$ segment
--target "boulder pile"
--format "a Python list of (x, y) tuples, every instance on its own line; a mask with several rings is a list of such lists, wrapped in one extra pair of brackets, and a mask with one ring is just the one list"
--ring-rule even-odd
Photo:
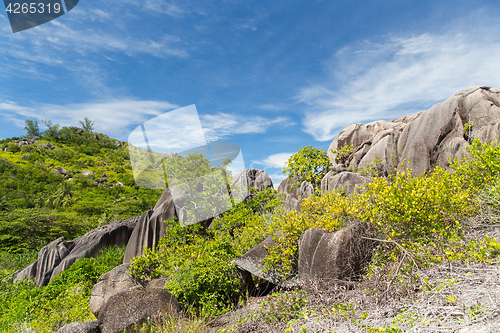
[[(489, 87), (483, 86), (465, 89), (443, 102), (437, 104), (425, 111), (391, 120), (380, 120), (365, 124), (358, 123), (349, 126), (340, 133), (333, 141), (328, 150), (328, 154), (334, 167), (349, 168), (365, 168), (377, 160), (376, 166), (383, 175), (393, 174), (407, 166), (412, 169), (415, 176), (439, 166), (448, 169), (454, 158), (462, 156), (468, 144), (474, 137), (486, 142), (490, 142), (500, 135), (500, 90)], [(342, 148), (346, 149), (341, 153)]]

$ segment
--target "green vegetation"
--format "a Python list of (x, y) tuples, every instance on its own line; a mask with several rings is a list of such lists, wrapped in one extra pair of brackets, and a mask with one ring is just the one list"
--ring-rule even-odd
[[(170, 278), (166, 286), (187, 309), (186, 317), (166, 317), (157, 330), (164, 332), (175, 331), (176, 324), (188, 331), (199, 331), (214, 317), (227, 312), (247, 300), (237, 268), (229, 263), (272, 234), (278, 245), (269, 249), (266, 267), (281, 272), (286, 279), (292, 275), (298, 257), (297, 241), (305, 230), (315, 227), (336, 231), (356, 221), (369, 222), (373, 228), (376, 247), (363, 280), (366, 284), (366, 293), (381, 298), (391, 295), (403, 298), (417, 290), (432, 292), (444, 287), (427, 279), (423, 270), (445, 263), (462, 267), (477, 263), (494, 264), (500, 261), (500, 242), (489, 236), (475, 238), (469, 236), (471, 221), (480, 220), (486, 227), (500, 211), (500, 145), (472, 140), (467, 155), (452, 164), (452, 172), (439, 168), (415, 177), (410, 170), (403, 170), (387, 177), (374, 177), (372, 182), (360, 188), (359, 194), (346, 195), (339, 191), (318, 194), (302, 201), (302, 211), (286, 211), (282, 209), (282, 198), (275, 190), (253, 192), (251, 197), (213, 220), (210, 230), (196, 224), (184, 226), (181, 220), (167, 221), (169, 226), (158, 247), (133, 260), (131, 270), (135, 277), (146, 281), (161, 276)], [(92, 133), (93, 123), (87, 119), (81, 123), (85, 130), (74, 127), (60, 127), (46, 120), (41, 139), (30, 145), (17, 144), (18, 139), (0, 140), (0, 147), (8, 147), (8, 151), (0, 150), (0, 296), (7, 301), (0, 305), (0, 329), (9, 332), (31, 329), (42, 332), (54, 330), (69, 322), (93, 319), (88, 307), (90, 289), (100, 275), (121, 262), (124, 249), (109, 249), (96, 259), (82, 259), (42, 289), (26, 281), (13, 285), (7, 281), (14, 271), (33, 261), (40, 247), (61, 236), (72, 239), (95, 227), (141, 214), (154, 205), (163, 191), (154, 187), (163, 182), (179, 178), (177, 185), (186, 190), (200, 187), (197, 179), (207, 184), (207, 177), (217, 177), (208, 192), (226, 190), (215, 186), (230, 175), (222, 168), (213, 168), (203, 156), (194, 154), (182, 159), (176, 158), (165, 160), (162, 168), (157, 165), (164, 156), (136, 148), (133, 163), (140, 161), (140, 169), (132, 170), (127, 148), (102, 134)], [(336, 301), (327, 308), (311, 307), (307, 293), (302, 291), (282, 291), (271, 295), (261, 303), (258, 314), (245, 317), (236, 326), (255, 320), (271, 325), (280, 324), (289, 332), (301, 330), (300, 322), (312, 316), (325, 316), (335, 321), (343, 320), (370, 332), (400, 332), (403, 323), (428, 320), (411, 311), (400, 310), (391, 324), (379, 326), (364, 323), (371, 313), (359, 310), (354, 303)], [(330, 163), (324, 151), (307, 146), (292, 156), (283, 170), (289, 177), (310, 181), (317, 188)], [(208, 205), (192, 212), (194, 219), (220, 203), (210, 195), (200, 200)], [(99, 186), (93, 179), (107, 173), (107, 185), (121, 182), (125, 186)], [(27, 136), (39, 132), (37, 121), (26, 121)], [(352, 151), (347, 148), (336, 153), (338, 161), (349, 158)], [(467, 309), (469, 318), (479, 315), (484, 309), (472, 306)], [(136, 186), (132, 172), (138, 173), (147, 190)], [(59, 166), (69, 171), (67, 176), (51, 172)], [(458, 302), (456, 295), (449, 294), (445, 300), (451, 304)], [(95, 176), (83, 176), (82, 170), (92, 171)]]
[(176, 296), (179, 301), (189, 307), (191, 313), (204, 317), (217, 315), (228, 311), (245, 296), (242, 292), (240, 279), (236, 268), (229, 263), (263, 240), (270, 231), (269, 227), (270, 214), (282, 201), (278, 199), (276, 190), (270, 189), (254, 195), (250, 201), (240, 204), (222, 216), (215, 219), (210, 230), (205, 230), (198, 224), (182, 227), (178, 221), (173, 221), (167, 229), (167, 234), (160, 241), (158, 248), (148, 252), (143, 256), (134, 258), (130, 272), (136, 277), (145, 280), (160, 276), (171, 278), (165, 287)]
[(27, 137), (38, 136), (40, 135), (40, 131), (39, 129), (38, 122), (36, 121), (26, 119), (25, 122), (26, 125), (24, 129), (26, 130), (26, 135)]
[(336, 154), (336, 159), (335, 157), (336, 162), (341, 164), (345, 163), (352, 154), (353, 152), (353, 146), (351, 145), (346, 145), (339, 149), (332, 150), (330, 151), (334, 154)]
[[(31, 282), (25, 280), (15, 284), (8, 282), (8, 278), (12, 276), (12, 269), (20, 268), (27, 262), (23, 256), (11, 257), (14, 262), (9, 261), (8, 273), (3, 269), (0, 278), (0, 299), (0, 331), (15, 333), (25, 331), (47, 332), (48, 333), (57, 331), (61, 327), (74, 321), (87, 321), (96, 320), (89, 307), (89, 301), (92, 287), (100, 276), (116, 266), (122, 263), (125, 248), (108, 247), (96, 258), (84, 258), (79, 260), (52, 280), (50, 284), (41, 288), (37, 287)], [(2, 262), (2, 269), (6, 263)]]
[[(44, 122), (47, 128), (41, 135), (36, 121), (26, 120), (27, 136), (40, 134), (42, 138), (29, 145), (19, 145), (15, 139), (5, 139), (0, 141), (0, 147), (7, 147), (8, 151), (0, 150), (0, 247), (0, 251), (20, 252), (26, 249), (33, 249), (37, 250), (57, 237), (63, 236), (67, 239), (73, 239), (98, 226), (136, 216), (153, 207), (163, 191), (139, 188), (135, 183), (129, 159), (128, 148), (116, 145), (117, 141), (102, 134), (94, 133), (74, 127), (60, 127), (47, 120)], [(54, 167), (62, 167), (69, 172), (67, 176), (53, 173)], [(94, 177), (99, 179), (105, 172), (107, 179), (103, 186), (94, 181)], [(94, 174), (83, 176), (83, 170), (90, 171)], [(120, 181), (124, 186), (112, 186)]]
[(286, 163), (282, 171), (286, 175), (290, 178), (293, 177), (297, 177), (298, 181), (301, 182), (305, 180), (313, 184), (313, 186), (318, 187), (322, 179), (327, 172), (328, 167), (331, 165), (330, 160), (325, 151), (321, 148), (312, 148), (312, 146), (308, 146), (306, 147), (300, 148), (298, 152), (292, 155)]
[[(244, 298), (235, 270), (228, 263), (272, 233), (278, 245), (271, 249), (266, 263), (268, 268), (278, 269), (286, 277), (292, 272), (297, 258), (297, 240), (304, 231), (312, 227), (320, 227), (332, 231), (338, 230), (354, 221), (368, 221), (374, 228), (377, 245), (365, 281), (385, 281), (381, 287), (368, 288), (367, 292), (383, 295), (387, 293), (387, 285), (394, 285), (390, 292), (404, 295), (416, 285), (431, 286), (423, 277), (421, 270), (445, 262), (461, 265), (498, 262), (500, 254), (500, 242), (493, 238), (471, 239), (467, 237), (468, 221), (484, 213), (500, 210), (499, 184), (496, 179), (500, 173), (500, 146), (473, 141), (466, 156), (452, 164), (454, 171), (450, 173), (439, 167), (416, 178), (409, 169), (387, 177), (375, 177), (373, 182), (361, 188), (360, 194), (346, 195), (338, 191), (315, 195), (303, 201), (301, 211), (283, 211), (277, 203), (266, 207), (267, 202), (277, 202), (276, 194), (271, 191), (259, 195), (249, 202), (238, 206), (214, 221), (214, 227), (207, 231), (195, 226), (181, 228), (173, 223), (167, 236), (161, 242), (159, 248), (134, 261), (134, 275), (146, 279), (159, 275), (171, 277), (171, 282), (165, 286), (195, 313), (204, 317), (224, 313)], [(313, 314), (300, 301), (297, 309), (283, 306), (295, 297), (277, 294), (264, 301), (259, 315), (246, 319), (253, 320), (292, 322)], [(332, 310), (338, 315), (362, 320), (368, 313), (356, 313), (348, 304), (339, 303)], [(364, 328), (374, 332), (387, 328), (366, 327)], [(387, 329), (398, 327), (397, 323)]]
[(94, 129), (94, 121), (91, 121), (89, 118), (85, 117), (83, 121), (79, 121), (79, 123), (84, 131), (92, 132)]

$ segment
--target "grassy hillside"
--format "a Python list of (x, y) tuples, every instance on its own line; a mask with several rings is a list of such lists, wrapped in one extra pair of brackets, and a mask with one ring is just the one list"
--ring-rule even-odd
[[(73, 239), (98, 226), (135, 216), (154, 206), (162, 191), (142, 189), (135, 185), (126, 144), (101, 134), (90, 132), (74, 127), (65, 127), (50, 135), (46, 135), (28, 145), (21, 145), (29, 141), (23, 141), (19, 138), (3, 139), (0, 145), (0, 180), (0, 251), (21, 252), (27, 249), (38, 250), (53, 239), (62, 235), (67, 239)], [(53, 173), (56, 167), (61, 167), (67, 170), (67, 175)], [(102, 179), (104, 172), (107, 176), (107, 181), (100, 185), (93, 178)], [(82, 176), (84, 170), (91, 171), (94, 175)], [(119, 182), (124, 186), (112, 186)]]

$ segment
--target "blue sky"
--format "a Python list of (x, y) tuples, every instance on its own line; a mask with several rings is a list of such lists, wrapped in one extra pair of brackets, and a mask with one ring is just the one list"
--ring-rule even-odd
[(80, 0), (78, 6), (64, 16), (38, 27), (13, 34), (5, 11), (0, 11), (0, 137), (22, 136), (25, 119), (49, 119), (62, 125), (76, 125), (84, 116), (94, 120), (96, 130), (125, 141), (138, 125), (168, 111), (195, 104), (207, 139), (211, 141), (230, 141), (241, 146), (246, 166), (265, 169), (277, 183), (282, 179), (281, 169), (287, 158), (301, 147), (309, 145), (326, 149), (337, 134), (351, 123), (393, 118), (424, 110), (469, 86), (486, 85), (500, 88), (500, 3), (496, 1), (296, 1), (292, 0), (256, 1)]

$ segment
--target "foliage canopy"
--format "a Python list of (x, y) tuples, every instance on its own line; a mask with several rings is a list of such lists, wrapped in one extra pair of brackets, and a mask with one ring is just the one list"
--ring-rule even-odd
[(310, 182), (315, 186), (317, 186), (326, 173), (328, 168), (331, 164), (330, 160), (325, 151), (321, 148), (314, 148), (310, 145), (306, 147), (300, 148), (298, 152), (292, 155), (285, 164), (285, 166), (282, 171), (285, 174), (290, 178), (296, 176), (299, 182), (304, 181), (304, 180)]

